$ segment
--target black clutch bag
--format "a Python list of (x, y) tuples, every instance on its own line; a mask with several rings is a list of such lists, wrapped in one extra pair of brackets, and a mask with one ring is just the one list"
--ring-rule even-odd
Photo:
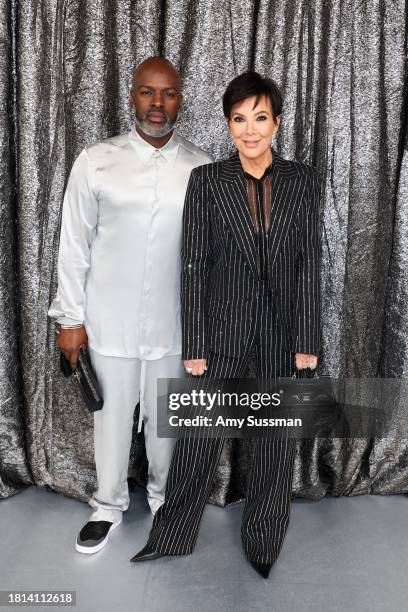
[(89, 353), (80, 349), (78, 357), (77, 368), (73, 370), (69, 361), (61, 351), (60, 356), (60, 364), (63, 374), (67, 377), (72, 375), (76, 381), (79, 387), (81, 395), (86, 405), (90, 412), (94, 412), (103, 408), (103, 400), (102, 393), (90, 360)]
[(282, 392), (281, 399), (281, 406), (294, 412), (298, 409), (299, 413), (309, 417), (311, 437), (349, 437), (349, 426), (342, 404), (338, 399), (333, 382), (330, 376), (318, 375), (315, 371), (307, 369), (295, 373), (291, 378), (280, 378), (278, 384)]

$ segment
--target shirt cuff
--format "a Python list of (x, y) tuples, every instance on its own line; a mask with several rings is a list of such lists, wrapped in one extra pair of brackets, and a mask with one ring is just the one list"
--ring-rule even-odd
[(60, 317), (56, 319), (56, 321), (58, 324), (74, 326), (81, 325), (83, 325), (83, 321), (76, 320), (65, 316), (64, 317)]

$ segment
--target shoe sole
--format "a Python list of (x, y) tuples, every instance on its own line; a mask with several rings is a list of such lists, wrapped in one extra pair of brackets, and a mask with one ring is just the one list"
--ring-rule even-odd
[(93, 547), (85, 547), (78, 544), (77, 539), (75, 542), (75, 547), (76, 551), (85, 554), (93, 554), (99, 552), (108, 542), (111, 533), (121, 524), (122, 520), (112, 525), (109, 530), (104, 540), (97, 545)]

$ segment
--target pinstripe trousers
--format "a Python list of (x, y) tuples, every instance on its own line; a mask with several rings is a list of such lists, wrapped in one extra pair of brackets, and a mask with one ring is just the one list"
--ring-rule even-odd
[[(186, 438), (178, 439), (174, 449), (166, 486), (165, 501), (156, 513), (147, 546), (163, 554), (178, 555), (191, 554), (194, 549), (204, 508), (211, 490), (216, 470), (224, 442), (222, 438)], [(255, 438), (253, 442), (253, 455), (248, 475), (246, 497), (243, 512), (241, 531), (242, 543), (247, 559), (261, 563), (274, 563), (281, 549), (289, 521), (295, 442), (294, 438)], [(244, 352), (239, 358), (211, 353), (207, 361), (207, 370), (202, 377), (215, 378), (243, 378), (255, 349), (256, 374), (258, 378), (275, 378), (281, 376), (290, 376), (294, 370), (294, 356), (267, 339), (271, 337), (270, 319), (271, 299), (267, 292), (260, 290), (258, 306)]]

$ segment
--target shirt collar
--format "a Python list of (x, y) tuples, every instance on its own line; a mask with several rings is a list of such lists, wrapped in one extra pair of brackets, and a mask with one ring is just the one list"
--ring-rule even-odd
[(238, 158), (240, 163), (240, 168), (245, 177), (254, 181), (260, 181), (262, 182), (268, 175), (272, 173), (273, 169), (277, 162), (279, 163), (280, 157), (276, 152), (272, 146), (271, 148), (272, 156), (272, 160), (271, 164), (269, 164), (265, 170), (263, 176), (258, 179), (244, 170), (240, 160), (239, 156), (238, 154)]
[(274, 165), (274, 164), (273, 160), (270, 165), (265, 169), (264, 174), (260, 177), (259, 178), (255, 177), (249, 173), (247, 172), (242, 168), (243, 173), (246, 178), (256, 182), (256, 181), (263, 182), (266, 177), (272, 173)]
[(156, 148), (144, 140), (138, 133), (134, 123), (129, 133), (129, 139), (132, 146), (133, 146), (141, 160), (145, 164), (149, 162), (156, 151), (159, 151), (160, 153), (168, 162), (173, 163), (175, 162), (179, 147), (179, 139), (174, 129), (174, 131), (169, 141), (161, 148)]

